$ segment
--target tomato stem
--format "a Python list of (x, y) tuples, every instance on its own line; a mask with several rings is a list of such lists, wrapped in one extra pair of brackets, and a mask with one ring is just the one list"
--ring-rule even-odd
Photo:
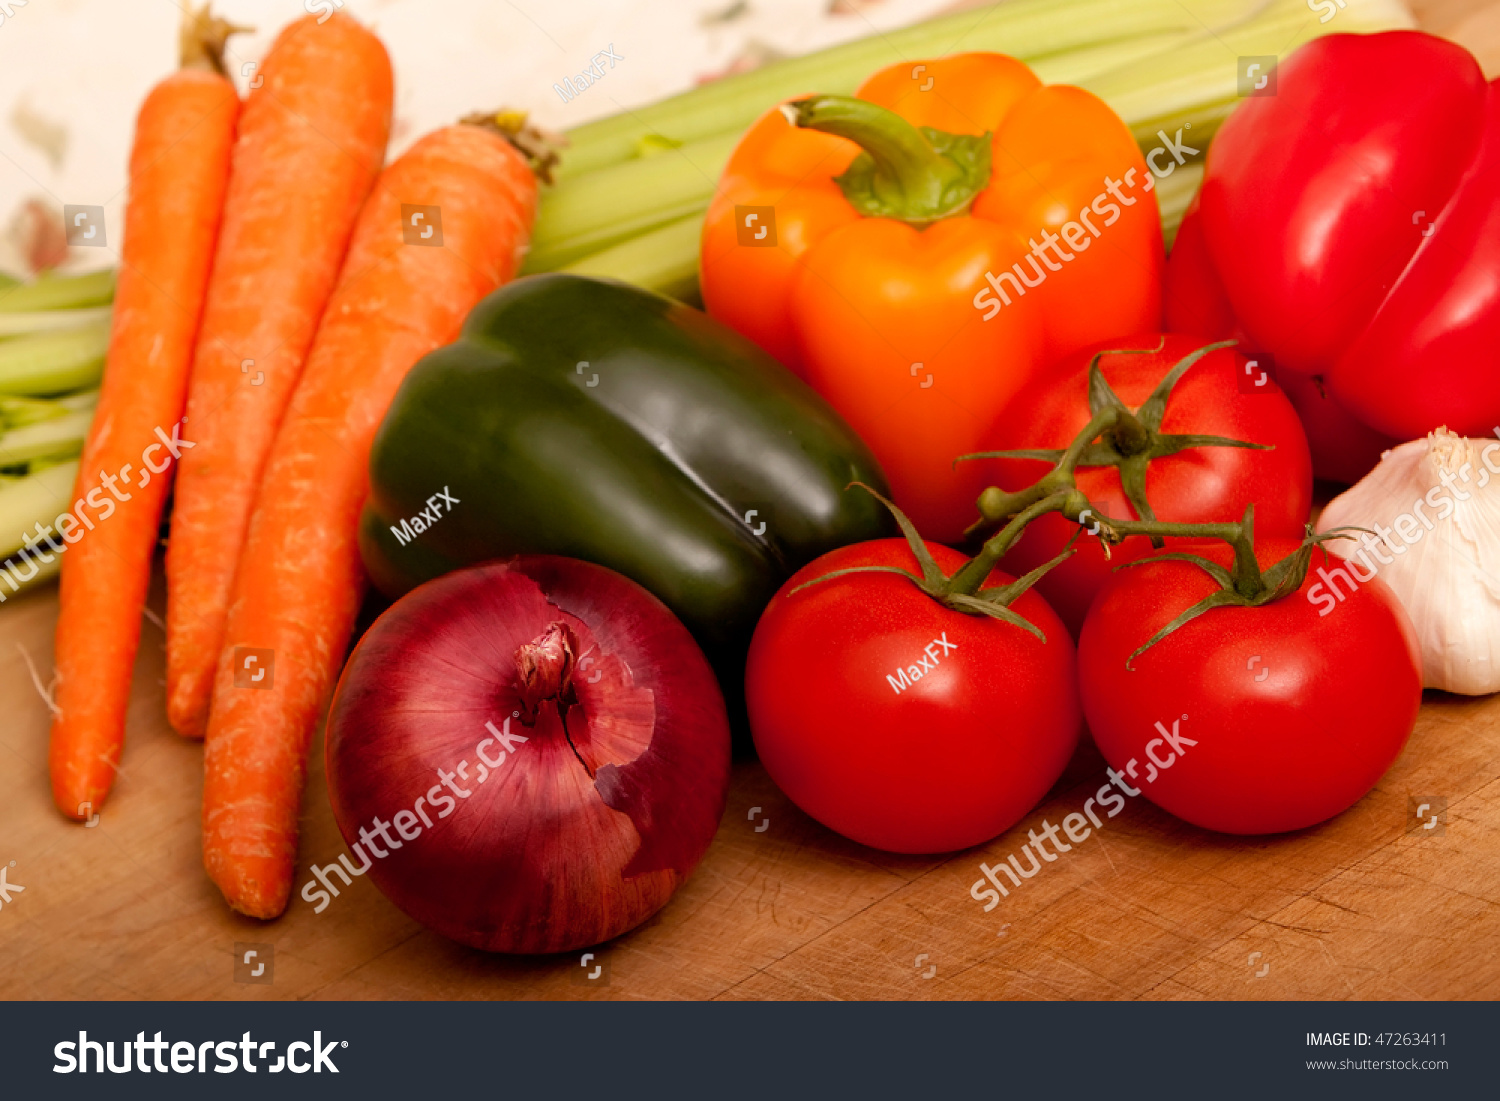
[[(1144, 521), (1157, 519), (1145, 492), (1146, 472), (1152, 460), (1195, 447), (1230, 447), (1267, 450), (1268, 446), (1218, 436), (1168, 434), (1160, 431), (1167, 404), (1175, 385), (1192, 366), (1214, 351), (1234, 346), (1235, 341), (1214, 342), (1198, 348), (1175, 363), (1144, 402), (1133, 411), (1116, 394), (1101, 371), (1101, 362), (1105, 356), (1160, 353), (1165, 339), (1154, 348), (1105, 350), (1093, 355), (1088, 368), (1088, 402), (1093, 419), (1067, 449), (986, 452), (962, 457), (958, 461), (980, 458), (1024, 458), (1055, 462), (1051, 477), (1070, 479), (1079, 467), (1116, 466), (1122, 488), (1135, 514)], [(971, 538), (1026, 506), (1025, 493), (1009, 494), (992, 487), (980, 495), (977, 504), (982, 517), (965, 532)], [(1165, 546), (1161, 534), (1149, 535), (1155, 548)]]
[[(1029, 458), (1053, 462), (1052, 468), (1026, 489), (1010, 492), (989, 486), (977, 499), (982, 518), (967, 534), (1003, 523), (953, 575), (944, 575), (914, 526), (897, 506), (863, 483), (855, 483), (878, 498), (892, 512), (922, 570), (922, 577), (896, 567), (855, 567), (826, 574), (792, 590), (851, 573), (890, 572), (902, 575), (945, 606), (972, 615), (982, 614), (1012, 622), (1046, 642), (1040, 630), (1008, 607), (1050, 570), (1075, 552), (1073, 544), (1085, 532), (1099, 538), (1106, 551), (1130, 537), (1147, 537), (1159, 549), (1167, 538), (1222, 541), (1232, 548), (1234, 557), (1230, 570), (1198, 555), (1178, 551), (1124, 564), (1130, 567), (1168, 560), (1186, 560), (1206, 570), (1220, 588), (1173, 620), (1127, 660), (1126, 664), (1165, 636), (1210, 608), (1229, 605), (1259, 606), (1297, 591), (1306, 575), (1313, 548), (1330, 538), (1352, 538), (1342, 531), (1314, 535), (1310, 526), (1299, 550), (1262, 572), (1254, 551), (1254, 504), (1250, 504), (1239, 521), (1207, 523), (1158, 521), (1144, 496), (1144, 475), (1149, 460), (1192, 447), (1215, 446), (1266, 449), (1263, 445), (1213, 436), (1163, 434), (1160, 429), (1171, 390), (1190, 367), (1215, 350), (1232, 346), (1233, 340), (1205, 345), (1179, 360), (1137, 410), (1131, 410), (1114, 393), (1098, 366), (1106, 354), (1144, 354), (1161, 349), (1127, 349), (1096, 354), (1090, 364), (1089, 393), (1091, 419), (1065, 449), (992, 452), (977, 457)], [(1058, 557), (1008, 585), (985, 587), (994, 570), (1034, 519), (1056, 511), (1079, 525), (1079, 530)], [(1138, 518), (1113, 518), (1103, 515), (1076, 484), (1077, 468), (1114, 465)]]
[(1130, 669), (1135, 658), (1189, 621), (1214, 608), (1226, 606), (1257, 607), (1283, 598), (1299, 590), (1311, 561), (1312, 550), (1322, 547), (1329, 539), (1354, 538), (1348, 532), (1365, 529), (1341, 528), (1314, 534), (1311, 525), (1305, 525), (1305, 537), (1298, 549), (1263, 572), (1259, 570), (1253, 552), (1253, 505), (1249, 505), (1242, 523), (1231, 526), (1239, 529), (1232, 543), (1235, 549), (1235, 560), (1232, 572), (1196, 554), (1170, 553), (1130, 562), (1126, 566), (1148, 565), (1168, 560), (1187, 561), (1201, 568), (1219, 583), (1220, 588), (1176, 617), (1128, 657), (1125, 664)]

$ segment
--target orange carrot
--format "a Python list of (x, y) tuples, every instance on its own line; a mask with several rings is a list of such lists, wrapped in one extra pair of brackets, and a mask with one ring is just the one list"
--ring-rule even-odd
[[(237, 29), (204, 11), (184, 19), (183, 68), (150, 91), (139, 113), (129, 167), (129, 196), (109, 347), (99, 403), (81, 458), (74, 499), (80, 503), (66, 528), (55, 651), (57, 683), (49, 756), (54, 802), (66, 816), (84, 820), (106, 800), (121, 753), (133, 669), (162, 508), (170, 486), (175, 450), (188, 444), (169, 444), (180, 432), (194, 340), (199, 324), (228, 177), (240, 100), (219, 64), (225, 37)], [(116, 492), (104, 491), (106, 476)]]
[(169, 722), (182, 735), (200, 737), (206, 725), (213, 676), (235, 569), (264, 463), (339, 271), (354, 223), (384, 159), (392, 106), (392, 75), (388, 55), (378, 39), (347, 15), (324, 15), (295, 21), (279, 35), (259, 70), (241, 116), (218, 247), (191, 374), (186, 433), (196, 446), (182, 457), (167, 557), (167, 705)]
[[(455, 339), (470, 308), (515, 273), (537, 206), (535, 181), (524, 159), (504, 138), (480, 126), (457, 125), (428, 134), (383, 173), (361, 214), (347, 259), (267, 466), (239, 565), (217, 672), (206, 746), (203, 818), (205, 866), (233, 909), (257, 918), (273, 918), (285, 910), (292, 881), (307, 749), (344, 659), (365, 585), (357, 543), (358, 515), (368, 489), (368, 456), (376, 430), (406, 373), (423, 354)], [(438, 206), (443, 246), (403, 243), (402, 203)], [(268, 688), (236, 685), (238, 646), (273, 649), (274, 669)]]

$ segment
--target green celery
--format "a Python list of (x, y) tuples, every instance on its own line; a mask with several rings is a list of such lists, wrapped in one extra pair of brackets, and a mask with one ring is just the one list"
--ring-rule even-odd
[(36, 398), (9, 396), (0, 396), (0, 432), (16, 429), (58, 418), (71, 413), (80, 412), (91, 413), (97, 408), (100, 392), (97, 388), (57, 398)]
[(115, 273), (112, 269), (62, 277), (46, 273), (31, 281), (0, 289), (0, 313), (23, 313), (47, 310), (70, 309), (105, 305), (112, 300), (115, 284)]
[(728, 131), (740, 132), (777, 101), (802, 93), (851, 94), (873, 72), (895, 63), (970, 51), (999, 51), (1024, 60), (1151, 35), (1182, 39), (1245, 20), (1265, 7), (1265, 0), (1116, 0), (1011, 0), (1005, 3), (944, 16), (726, 78), (652, 104), (568, 130), (569, 145), (556, 176), (562, 182), (639, 156), (642, 140), (657, 134), (685, 144)]
[(1174, 242), (1181, 220), (1197, 191), (1204, 173), (1204, 166), (1201, 161), (1180, 166), (1169, 176), (1158, 181), (1155, 189), (1163, 230), (1164, 243), (1169, 250)]
[(616, 279), (644, 287), (683, 301), (692, 301), (697, 295), (698, 254), (702, 223), (701, 214), (693, 214), (586, 257), (559, 270), (574, 274)]
[[(33, 557), (23, 560), (16, 556), (0, 562), (0, 602), (41, 586), (54, 579), (60, 571), (62, 558), (60, 554), (48, 551), (49, 562)], [(33, 576), (25, 576), (32, 568), (37, 571)]]
[(580, 178), (565, 187), (544, 190), (540, 198), (538, 217), (523, 272), (555, 270), (587, 255), (685, 217), (705, 211), (727, 159), (740, 138), (738, 132), (724, 133), (646, 158), (627, 161)]
[(0, 393), (39, 396), (62, 393), (97, 384), (101, 376), (109, 339), (109, 324), (96, 323), (84, 327), (10, 338), (0, 342)]
[(58, 309), (23, 312), (0, 312), (0, 337), (72, 328), (85, 327), (95, 322), (108, 320), (112, 308), (108, 305), (99, 307)]
[(59, 416), (0, 433), (0, 466), (8, 466), (48, 459), (54, 460), (75, 458), (80, 455), (93, 417), (93, 410), (63, 413)]
[(57, 517), (73, 507), (72, 493), (79, 465), (76, 460), (48, 466), (41, 471), (0, 486), (0, 557), (13, 555), (24, 546), (24, 536), (31, 535), (33, 543), (38, 539), (35, 524), (39, 522), (45, 527), (54, 524)]

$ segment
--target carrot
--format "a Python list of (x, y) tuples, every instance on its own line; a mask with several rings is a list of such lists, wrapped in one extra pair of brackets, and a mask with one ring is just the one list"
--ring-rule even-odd
[[(357, 542), (359, 512), (368, 490), (368, 458), (374, 435), (404, 376), (422, 355), (455, 339), (470, 308), (515, 273), (536, 211), (536, 183), (524, 159), (502, 136), (476, 125), (457, 125), (428, 134), (385, 171), (361, 213), (351, 248), (260, 486), (238, 570), (216, 679), (206, 745), (203, 817), (205, 867), (235, 911), (268, 919), (284, 911), (291, 887), (307, 749), (345, 656), (365, 585)], [(403, 243), (402, 203), (438, 206), (443, 247)], [(272, 648), (275, 662), (269, 688), (236, 687), (236, 648)]]
[(256, 75), (262, 82), (248, 95), (239, 125), (221, 231), (190, 380), (186, 433), (196, 446), (183, 455), (167, 555), (167, 706), (169, 722), (183, 736), (202, 737), (234, 571), (263, 466), (340, 267), (356, 217), (383, 163), (392, 109), (392, 75), (388, 55), (378, 39), (347, 15), (326, 13), (292, 22), (278, 37)]
[[(139, 111), (130, 162), (124, 241), (102, 388), (74, 486), (75, 515), (65, 527), (55, 651), (57, 681), (49, 760), (54, 803), (66, 816), (85, 820), (107, 797), (122, 748), (133, 669), (162, 508), (170, 486), (172, 453), (160, 440), (171, 440), (183, 415), (194, 338), (198, 329), (229, 172), (239, 99), (220, 62), (225, 37), (239, 29), (208, 15), (207, 9), (184, 18), (182, 69), (154, 86)], [(113, 495), (104, 491), (105, 476), (121, 481)]]

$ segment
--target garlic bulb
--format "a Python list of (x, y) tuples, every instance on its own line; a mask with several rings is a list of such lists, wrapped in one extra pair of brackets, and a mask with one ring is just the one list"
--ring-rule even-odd
[[(1388, 451), (1374, 470), (1327, 506), (1318, 523), (1319, 532), (1338, 527), (1360, 527), (1376, 533), (1326, 544), (1346, 561), (1341, 567), (1358, 583), (1376, 573), (1395, 593), (1414, 623), (1421, 650), (1424, 686), (1475, 696), (1500, 690), (1500, 439), (1466, 439), (1442, 429)], [(1317, 603), (1337, 598), (1324, 615), (1345, 598), (1350, 577), (1333, 572), (1334, 562), (1319, 576), (1334, 596), (1318, 594), (1316, 585), (1307, 593)]]

